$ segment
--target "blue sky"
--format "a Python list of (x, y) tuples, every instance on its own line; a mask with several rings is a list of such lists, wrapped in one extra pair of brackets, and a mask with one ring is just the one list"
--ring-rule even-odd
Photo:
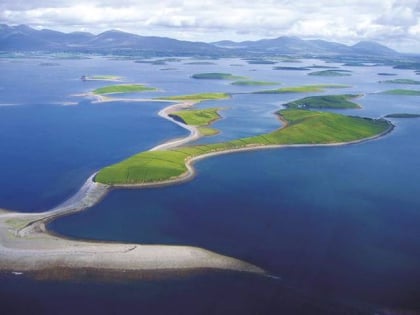
[(26, 24), (36, 28), (49, 28), (66, 32), (77, 31), (86, 31), (97, 33), (111, 29), (115, 29), (145, 35), (167, 36), (179, 39), (210, 42), (227, 39), (238, 41), (285, 36), (296, 36), (306, 39), (321, 39), (351, 44), (364, 40), (374, 40), (400, 51), (420, 53), (420, 0), (319, 0), (315, 1), (301, 0), (162, 0), (155, 1), (147, 0), (63, 0), (0, 0), (0, 22), (12, 25)]

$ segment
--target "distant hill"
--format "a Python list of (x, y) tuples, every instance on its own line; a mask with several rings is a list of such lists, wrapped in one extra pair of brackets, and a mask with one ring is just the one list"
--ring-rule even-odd
[(386, 56), (398, 55), (398, 52), (377, 43), (364, 41), (352, 46), (320, 40), (303, 40), (296, 37), (281, 37), (273, 39), (265, 39), (254, 41), (235, 42), (231, 41), (222, 41), (210, 43), (183, 41), (164, 37), (142, 36), (115, 30), (107, 31), (97, 35), (83, 32), (64, 33), (47, 29), (37, 30), (25, 25), (13, 26), (0, 24), (0, 51), (69, 51), (92, 52), (138, 51), (154, 53), (181, 55), (229, 55), (262, 54), (272, 53), (277, 54), (318, 55), (353, 55)]

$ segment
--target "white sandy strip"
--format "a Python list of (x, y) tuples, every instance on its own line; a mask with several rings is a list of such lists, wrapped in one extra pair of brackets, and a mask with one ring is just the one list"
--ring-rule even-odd
[[(264, 270), (248, 263), (200, 248), (188, 246), (145, 245), (137, 244), (125, 244), (69, 240), (49, 233), (46, 228), (46, 223), (61, 216), (84, 210), (100, 201), (109, 191), (110, 187), (93, 181), (94, 173), (80, 189), (78, 193), (59, 206), (46, 212), (38, 213), (23, 213), (0, 211), (0, 270), (12, 271), (18, 274), (22, 272), (45, 271), (61, 268), (71, 269), (76, 271), (88, 268), (98, 270), (121, 272), (128, 271), (135, 271), (139, 272), (148, 271), (173, 270), (219, 269), (264, 274)], [(189, 136), (183, 139), (177, 139), (153, 148), (152, 150), (172, 148), (183, 144), (199, 137), (197, 129), (175, 121), (168, 116), (172, 112), (195, 104), (187, 101), (186, 103), (172, 105), (161, 111), (159, 115), (174, 122), (190, 131)]]

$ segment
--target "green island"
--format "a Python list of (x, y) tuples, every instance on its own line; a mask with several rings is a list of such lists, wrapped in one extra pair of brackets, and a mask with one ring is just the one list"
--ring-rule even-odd
[(247, 79), (246, 77), (242, 76), (238, 76), (227, 73), (199, 73), (191, 76), (192, 78), (197, 79), (202, 79), (221, 80), (238, 80)]
[(340, 76), (351, 76), (351, 71), (347, 70), (323, 70), (321, 71), (317, 71), (309, 73), (308, 74), (308, 75), (313, 76), (333, 77)]
[(213, 93), (202, 93), (183, 95), (169, 96), (156, 98), (154, 99), (177, 101), (189, 101), (198, 102), (208, 100), (215, 100), (226, 99), (230, 97), (230, 94), (226, 93), (215, 92)]
[(349, 85), (333, 84), (319, 84), (315, 85), (308, 85), (292, 87), (287, 87), (270, 90), (266, 90), (254, 92), (256, 94), (273, 94), (294, 93), (301, 93), (322, 92), (326, 90), (324, 89), (346, 88), (350, 87)]
[(377, 73), (377, 75), (384, 76), (395, 76), (398, 74), (393, 73), (379, 72), (381, 73)]
[(420, 81), (409, 79), (395, 79), (391, 80), (379, 81), (379, 83), (397, 84), (401, 84), (416, 85), (420, 85)]
[(320, 108), (337, 109), (344, 109), (361, 108), (361, 106), (353, 102), (349, 101), (349, 99), (353, 99), (362, 96), (355, 94), (346, 94), (342, 95), (329, 95), (313, 96), (304, 98), (284, 104), (285, 107), (290, 108), (302, 108), (304, 109), (315, 108), (322, 109)]
[(283, 66), (277, 66), (272, 69), (274, 70), (280, 70), (297, 71), (302, 71), (311, 70), (310, 68), (306, 67), (299, 67)]
[(246, 61), (248, 62), (246, 63), (251, 64), (257, 64), (266, 65), (264, 64), (270, 65), (278, 63), (276, 61), (261, 59), (250, 59)]
[(119, 85), (112, 85), (99, 88), (96, 89), (91, 92), (94, 94), (100, 95), (104, 94), (125, 93), (137, 92), (150, 91), (156, 91), (157, 89), (152, 87), (148, 87), (144, 85), (140, 84), (121, 84)]
[(245, 80), (240, 80), (238, 81), (232, 82), (231, 85), (244, 86), (261, 86), (274, 85), (278, 85), (279, 83), (267, 81), (263, 81)]
[(186, 65), (215, 65), (215, 63), (214, 62), (204, 61), (193, 61), (195, 62), (191, 62), (183, 63)]
[(379, 135), (388, 131), (392, 128), (392, 124), (386, 120), (382, 119), (375, 120), (366, 118), (352, 117), (326, 112), (321, 112), (299, 109), (284, 109), (276, 113), (286, 123), (285, 127), (266, 134), (219, 143), (187, 146), (171, 149), (142, 152), (118, 163), (104, 168), (97, 173), (95, 181), (106, 184), (115, 185), (156, 184), (170, 180), (177, 180), (189, 174), (187, 164), (191, 159), (212, 153), (233, 151), (242, 149), (253, 149), (276, 145), (293, 145), (300, 144), (304, 145), (348, 143), (354, 141), (358, 141)]
[(177, 111), (168, 115), (178, 121), (180, 121), (188, 125), (197, 126), (203, 126), (208, 125), (214, 121), (221, 118), (218, 112), (222, 108), (205, 108), (207, 109), (185, 110)]
[(122, 79), (122, 77), (121, 76), (111, 75), (95, 75), (91, 76), (86, 76), (86, 80), (96, 80), (113, 81), (117, 81)]
[(389, 114), (384, 117), (389, 118), (419, 118), (420, 116), (420, 114), (416, 114), (402, 113), (396, 113), (394, 114)]
[(415, 96), (420, 96), (420, 90), (416, 90), (398, 89), (392, 89), (394, 90), (389, 90), (381, 92), (380, 93), (380, 94), (395, 95)]

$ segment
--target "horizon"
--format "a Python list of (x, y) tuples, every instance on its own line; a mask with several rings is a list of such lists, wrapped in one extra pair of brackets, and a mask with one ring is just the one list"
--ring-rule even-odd
[(296, 37), (307, 40), (322, 40), (352, 45), (361, 41), (373, 41), (403, 53), (417, 53), (420, 49), (420, 2), (416, 0), (388, 0), (384, 1), (368, 0), (361, 2), (357, 0), (339, 1), (320, 0), (317, 4), (309, 4), (302, 0), (261, 0), (255, 3), (249, 3), (244, 0), (234, 1), (208, 1), (198, 4), (193, 1), (165, 0), (155, 3), (139, 3), (133, 0), (93, 0), (88, 3), (77, 0), (69, 0), (64, 4), (57, 0), (35, 0), (28, 3), (19, 0), (12, 3), (0, 3), (0, 18), (6, 25), (17, 25), (24, 24), (36, 29), (51, 29), (66, 33), (75, 32), (88, 32), (96, 35), (112, 29), (144, 36), (168, 37), (181, 40), (211, 43), (223, 40), (231, 40), (237, 42), (282, 37)]

